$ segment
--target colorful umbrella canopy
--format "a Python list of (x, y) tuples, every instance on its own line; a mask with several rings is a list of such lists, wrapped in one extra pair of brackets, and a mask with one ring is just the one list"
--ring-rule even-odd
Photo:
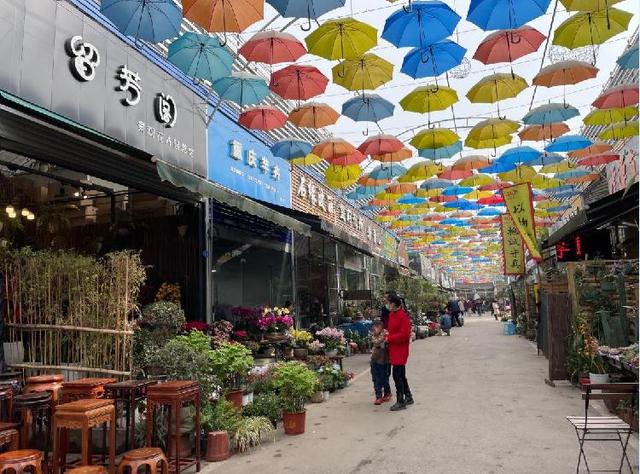
[(626, 121), (632, 119), (638, 115), (638, 106), (628, 106), (628, 107), (600, 109), (594, 109), (582, 119), (585, 125), (609, 125), (613, 123)]
[(500, 179), (504, 181), (521, 182), (525, 180), (531, 179), (537, 175), (535, 170), (529, 166), (525, 165), (517, 165), (516, 168), (510, 171), (499, 174)]
[(635, 121), (615, 123), (606, 127), (606, 128), (599, 133), (598, 138), (602, 140), (619, 140), (630, 137), (639, 135), (638, 125), (639, 127), (639, 123), (636, 119)]
[(442, 195), (447, 196), (455, 196), (469, 193), (473, 191), (473, 189), (474, 188), (455, 185), (443, 189), (442, 194)]
[(416, 191), (418, 187), (414, 184), (408, 183), (397, 183), (387, 186), (386, 190), (391, 193), (397, 193), (401, 194), (412, 193)]
[(583, 149), (568, 152), (568, 156), (575, 159), (583, 158), (591, 155), (604, 153), (612, 150), (612, 146), (609, 144), (601, 142), (597, 142)]
[[(494, 185), (496, 182), (493, 178), (485, 174), (475, 174), (460, 181), (458, 185), (465, 186), (469, 186), (473, 187)], [(481, 192), (486, 189), (480, 189)], [(454, 163), (454, 167), (456, 166)]]
[(409, 9), (405, 8), (396, 11), (387, 18), (381, 37), (398, 47), (422, 47), (444, 39), (452, 34), (461, 17), (445, 3), (437, 0), (413, 1)]
[(424, 180), (433, 176), (443, 171), (444, 169), (442, 165), (438, 165), (431, 162), (424, 161), (417, 163), (413, 164), (406, 173), (401, 179), (406, 177), (407, 180), (414, 181)]
[(301, 140), (293, 139), (285, 139), (287, 140), (282, 140), (275, 143), (271, 146), (271, 151), (274, 155), (289, 161), (299, 158), (305, 158), (310, 152), (313, 146), (309, 143)]
[(229, 76), (224, 77), (213, 82), (212, 88), (219, 96), (221, 100), (231, 101), (242, 107), (246, 105), (257, 104), (269, 95), (269, 89), (266, 82), (262, 77), (242, 72), (234, 72)]
[(453, 185), (452, 181), (444, 179), (432, 178), (434, 179), (428, 179), (421, 184), (420, 188), (425, 190), (438, 189), (443, 189)]
[(550, 152), (566, 152), (581, 149), (587, 147), (593, 143), (588, 139), (580, 135), (564, 135), (545, 147), (545, 151)]
[(525, 141), (534, 141), (551, 140), (569, 132), (569, 126), (561, 121), (557, 123), (552, 123), (537, 125), (532, 125), (526, 127), (518, 133), (520, 140)]
[(243, 57), (249, 61), (260, 62), (272, 65), (285, 62), (295, 62), (307, 52), (303, 44), (293, 35), (285, 32), (275, 31), (261, 31), (254, 35), (240, 47), (238, 51)]
[(283, 127), (287, 120), (286, 115), (277, 108), (269, 106), (258, 106), (247, 109), (241, 113), (238, 121), (243, 126), (250, 129), (267, 130), (271, 130)]
[(508, 29), (512, 29), (520, 27), (532, 20), (545, 14), (551, 0), (472, 0), (470, 4), (467, 16), (467, 20), (486, 31), (493, 30)]
[(168, 50), (167, 59), (182, 71), (189, 76), (214, 82), (216, 80), (229, 75), (232, 71), (233, 57), (227, 48), (223, 47), (218, 39), (208, 35), (186, 32), (170, 44)]
[(494, 64), (504, 62), (512, 62), (520, 58), (537, 51), (546, 38), (542, 33), (527, 25), (521, 27), (516, 29), (499, 31), (491, 34), (482, 41), (474, 54), (473, 58), (485, 64)]
[(560, 1), (567, 11), (576, 11), (591, 12), (605, 10), (613, 5), (618, 3), (623, 0), (560, 0)]
[(369, 174), (370, 177), (376, 179), (392, 179), (399, 176), (403, 174), (407, 171), (406, 168), (401, 165), (394, 163), (390, 164), (386, 164), (378, 166), (372, 170)]
[(501, 100), (515, 97), (528, 87), (526, 80), (519, 76), (506, 73), (496, 73), (483, 78), (470, 89), (465, 96), (473, 103), (494, 103)]
[(346, 155), (338, 155), (329, 157), (325, 160), (331, 165), (347, 166), (359, 164), (367, 158), (363, 154), (356, 150), (356, 151), (350, 154)]
[(395, 137), (391, 135), (384, 135), (375, 135), (368, 138), (358, 147), (358, 150), (365, 155), (377, 155), (397, 152), (404, 147), (403, 143)]
[(247, 27), (256, 22), (263, 19), (264, 15), (264, 0), (226, 0), (222, 1), (214, 0), (182, 0), (183, 10), (185, 18), (194, 22), (210, 32), (243, 32)]
[(466, 178), (472, 175), (474, 171), (468, 170), (455, 170), (451, 167), (447, 167), (444, 171), (438, 174), (438, 177), (443, 179), (456, 180)]
[(325, 14), (333, 10), (344, 6), (346, 0), (266, 0), (269, 4), (273, 6), (280, 15), (285, 18), (299, 18), (316, 19)]
[(570, 49), (591, 45), (597, 45), (602, 44), (611, 38), (627, 30), (628, 26), (633, 14), (625, 11), (613, 8), (608, 8), (604, 10), (593, 12), (584, 12), (578, 13), (572, 16), (556, 28), (552, 44), (566, 47)]
[(573, 85), (596, 77), (599, 69), (587, 62), (568, 60), (555, 63), (545, 67), (532, 79), (532, 84), (537, 86), (552, 87), (562, 85)]
[(578, 161), (578, 165), (583, 166), (597, 166), (604, 165), (617, 160), (620, 159), (620, 155), (611, 153), (612, 154), (602, 154), (589, 156)]
[(350, 118), (355, 121), (376, 122), (392, 116), (395, 108), (394, 104), (375, 94), (364, 94), (348, 100), (342, 106), (342, 115)]
[(284, 99), (301, 100), (307, 100), (323, 93), (328, 85), (328, 78), (321, 73), (316, 67), (293, 64), (277, 71), (272, 74), (269, 86), (270, 89)]
[(434, 149), (453, 145), (455, 143), (459, 140), (459, 136), (456, 133), (449, 129), (443, 128), (435, 128), (431, 129), (425, 129), (421, 131), (412, 138), (410, 144), (419, 149), (428, 148)]
[(493, 118), (489, 119), (483, 120), (472, 127), (467, 136), (467, 139), (474, 141), (474, 140), (478, 141), (496, 139), (516, 132), (521, 127), (518, 123), (512, 120), (506, 119), (499, 119)]
[(325, 170), (325, 182), (329, 187), (343, 189), (353, 185), (361, 175), (361, 168), (357, 165), (342, 166), (332, 165)]
[(419, 156), (425, 158), (433, 160), (440, 160), (447, 159), (452, 157), (463, 149), (463, 145), (461, 141), (457, 140), (453, 145), (443, 147), (435, 148), (426, 148), (418, 150)]
[(393, 64), (374, 54), (370, 53), (365, 53), (364, 55), (354, 58), (347, 58), (332, 68), (333, 82), (343, 87), (348, 90), (356, 91), (363, 90), (372, 90), (390, 81), (393, 76)]
[(530, 180), (531, 184), (534, 188), (539, 189), (547, 189), (559, 186), (563, 184), (562, 180), (554, 178), (550, 178), (546, 176), (542, 175), (537, 175)]
[[(457, 170), (473, 170), (485, 167), (490, 165), (491, 161), (488, 157), (480, 155), (469, 155), (458, 159), (452, 166), (452, 169)], [(488, 184), (486, 183), (479, 183), (482, 184)]]
[(428, 85), (426, 86), (419, 86), (402, 99), (400, 100), (400, 104), (404, 110), (419, 113), (429, 113), (446, 109), (459, 100), (457, 93), (454, 89), (444, 86)]
[(326, 21), (309, 35), (305, 39), (309, 53), (316, 55), (329, 60), (335, 60), (360, 56), (372, 48), (377, 44), (377, 31), (374, 27), (353, 18), (340, 18)]
[(461, 64), (467, 49), (450, 40), (445, 39), (421, 48), (415, 48), (408, 53), (405, 57), (400, 71), (413, 78), (436, 77)]
[(316, 128), (322, 128), (336, 123), (340, 115), (332, 108), (328, 104), (311, 102), (294, 109), (290, 113), (288, 119), (290, 122), (299, 127)]
[(491, 148), (495, 149), (497, 148), (511, 143), (513, 137), (509, 135), (494, 138), (490, 138), (483, 140), (478, 140), (471, 138), (467, 137), (465, 141), (465, 145), (471, 148), (478, 149), (487, 149)]
[(540, 173), (559, 173), (570, 170), (576, 168), (576, 164), (568, 160), (563, 160), (563, 161), (543, 166), (540, 170)]
[(310, 153), (305, 156), (291, 159), (288, 161), (292, 164), (300, 166), (309, 166), (320, 163), (324, 160), (318, 156)]
[(629, 106), (638, 104), (639, 100), (639, 93), (637, 84), (623, 84), (621, 85), (611, 87), (603, 92), (592, 104), (595, 107), (600, 109), (617, 108), (623, 108)]
[(388, 178), (373, 178), (366, 174), (359, 178), (358, 183), (359, 185), (367, 187), (371, 187), (385, 185), (391, 180)]
[(497, 162), (502, 163), (514, 164), (519, 163), (527, 163), (534, 160), (539, 159), (541, 152), (532, 148), (528, 146), (519, 146), (510, 149), (506, 151), (498, 158)]
[(403, 161), (414, 156), (411, 150), (405, 147), (404, 147), (397, 151), (398, 152), (387, 153), (376, 155), (371, 155), (370, 158), (375, 161), (379, 161), (384, 163), (399, 162)]
[(623, 69), (639, 69), (639, 52), (638, 45), (636, 42), (636, 45), (629, 49), (618, 58), (616, 62)]
[[(318, 142), (310, 152), (326, 160), (338, 156), (353, 154), (357, 150), (354, 146), (342, 139), (337, 138), (333, 138)], [(378, 185), (382, 183), (374, 183)]]
[(570, 119), (579, 115), (579, 110), (576, 108), (567, 104), (553, 103), (549, 103), (537, 107), (529, 111), (522, 119), (524, 123), (530, 125), (534, 124), (541, 125), (561, 122)]
[(100, 8), (101, 13), (111, 21), (121, 33), (136, 39), (156, 43), (178, 36), (182, 19), (182, 12), (179, 6), (172, 0), (157, 0), (153, 1), (139, 0), (102, 0)]
[(544, 152), (539, 155), (539, 157), (533, 160), (527, 162), (528, 165), (533, 166), (544, 166), (553, 164), (561, 162), (564, 158), (562, 156), (556, 153), (550, 153)]

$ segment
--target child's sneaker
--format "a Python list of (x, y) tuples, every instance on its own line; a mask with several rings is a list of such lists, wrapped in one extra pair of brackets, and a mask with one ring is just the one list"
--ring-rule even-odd
[(387, 394), (383, 396), (381, 400), (383, 401), (381, 402), (387, 402), (391, 400), (392, 396), (391, 394)]
[(382, 404), (384, 400), (381, 398), (376, 398), (374, 402), (374, 405), (380, 405)]

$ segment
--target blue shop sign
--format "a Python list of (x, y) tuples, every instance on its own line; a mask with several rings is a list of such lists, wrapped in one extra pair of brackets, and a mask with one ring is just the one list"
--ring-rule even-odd
[(208, 178), (232, 190), (247, 196), (267, 202), (290, 208), (291, 204), (291, 179), (290, 166), (287, 161), (273, 155), (270, 151), (269, 147), (242, 127), (218, 111), (208, 128)]

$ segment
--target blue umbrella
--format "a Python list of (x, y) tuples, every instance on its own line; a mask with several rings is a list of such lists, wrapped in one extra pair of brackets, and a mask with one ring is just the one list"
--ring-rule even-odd
[(371, 211), (376, 211), (380, 208), (378, 206), (366, 205), (360, 207), (360, 210), (364, 212)]
[(494, 216), (502, 214), (502, 211), (494, 207), (487, 207), (483, 209), (482, 209), (478, 212), (478, 216)]
[(417, 204), (422, 203), (426, 201), (426, 199), (415, 196), (411, 194), (406, 194), (396, 201), (400, 204)]
[(562, 212), (570, 208), (571, 206), (567, 204), (564, 205), (556, 206), (548, 208), (547, 211), (547, 212), (551, 213), (555, 213)]
[(139, 40), (144, 40), (154, 44), (179, 35), (182, 18), (181, 8), (172, 0), (102, 0), (100, 8), (101, 13), (111, 21), (121, 33)]
[(564, 199), (574, 197), (580, 194), (582, 194), (578, 191), (567, 191), (559, 193), (558, 193), (554, 195), (555, 198), (560, 199)]
[(392, 179), (402, 175), (407, 172), (406, 168), (401, 165), (391, 163), (393, 164), (386, 164), (378, 166), (369, 173), (369, 177), (370, 177), (376, 180), (385, 179)]
[(441, 160), (450, 158), (461, 151), (462, 151), (463, 147), (462, 141), (459, 140), (452, 145), (444, 147), (432, 149), (418, 149), (419, 156), (425, 158), (433, 160)]
[(425, 190), (438, 189), (443, 189), (453, 185), (453, 182), (448, 180), (442, 179), (432, 178), (424, 181), (420, 186), (420, 188)]
[(555, 140), (550, 144), (545, 147), (545, 151), (552, 152), (567, 152), (582, 149), (587, 147), (591, 145), (592, 141), (587, 138), (580, 135), (565, 135), (560, 137)]
[(312, 146), (310, 143), (301, 140), (293, 139), (286, 139), (274, 143), (271, 147), (271, 151), (273, 155), (287, 160), (304, 157), (311, 152)]
[(575, 190), (575, 186), (570, 184), (565, 184), (567, 185), (556, 186), (558, 187), (549, 188), (545, 190), (545, 195), (547, 195), (566, 192), (567, 191), (573, 191)]
[(434, 240), (434, 241), (430, 243), (433, 245), (446, 245), (447, 243), (446, 241), (442, 240)]
[(460, 224), (465, 222), (463, 219), (449, 218), (441, 220), (440, 223), (440, 224), (445, 225), (455, 225)]
[(267, 97), (269, 93), (269, 89), (265, 79), (255, 75), (235, 71), (232, 75), (216, 80), (212, 85), (213, 90), (219, 95), (221, 100), (225, 100), (233, 102), (242, 107), (246, 105), (255, 104), (259, 103)]
[(563, 160), (562, 156), (556, 153), (541, 153), (537, 159), (527, 162), (528, 166), (544, 166), (557, 163)]
[(442, 195), (447, 196), (455, 196), (459, 195), (466, 194), (473, 191), (473, 187), (467, 187), (455, 185), (446, 188), (443, 190)]
[(381, 37), (398, 47), (423, 47), (444, 39), (453, 33), (461, 17), (444, 2), (435, 0), (413, 2), (409, 9), (403, 8), (393, 13), (387, 19)]
[(618, 65), (623, 69), (639, 69), (639, 51), (637, 43), (635, 46), (628, 50), (620, 56), (617, 60)]
[(398, 220), (403, 221), (416, 221), (421, 219), (421, 216), (417, 215), (401, 215)]
[(385, 185), (378, 185), (376, 186), (358, 186), (351, 192), (346, 195), (347, 198), (354, 200), (358, 200), (368, 198), (373, 196), (376, 194), (385, 190), (387, 186)]
[(516, 163), (507, 163), (503, 162), (495, 161), (490, 166), (478, 169), (479, 173), (491, 173), (489, 174), (500, 173), (510, 171), (516, 168)]
[(506, 151), (498, 158), (497, 163), (505, 164), (528, 163), (528, 162), (539, 158), (542, 153), (534, 148), (527, 146), (520, 146), (514, 147)]
[(422, 48), (416, 48), (410, 51), (404, 58), (401, 71), (413, 78), (436, 77), (461, 64), (466, 52), (465, 48), (450, 40), (446, 39), (429, 45)]
[(550, 0), (472, 0), (470, 4), (467, 16), (467, 20), (476, 25), (485, 31), (505, 29), (514, 29), (522, 26), (532, 20), (545, 14), (550, 3)]
[(529, 111), (522, 119), (525, 124), (532, 125), (543, 125), (565, 121), (577, 116), (580, 114), (578, 109), (567, 104), (553, 103), (548, 104), (544, 104)]
[(580, 169), (575, 169), (577, 170), (572, 170), (560, 173), (555, 173), (554, 178), (562, 180), (564, 180), (572, 178), (579, 178), (587, 175), (590, 173), (586, 170)]
[(287, 18), (301, 18), (316, 19), (324, 14), (341, 7), (345, 5), (346, 0), (267, 0), (267, 3), (273, 6), (282, 17)]
[(342, 115), (346, 116), (355, 121), (377, 122), (393, 115), (395, 106), (390, 102), (375, 94), (366, 94), (347, 100), (342, 106)]
[(229, 50), (222, 46), (218, 38), (209, 35), (186, 32), (169, 45), (167, 59), (187, 75), (196, 78), (203, 79), (213, 82), (230, 74), (232, 70), (233, 58)]
[(466, 209), (466, 205), (471, 203), (471, 202), (464, 199), (459, 199), (457, 200), (443, 203), (443, 207), (447, 208), (456, 209)]

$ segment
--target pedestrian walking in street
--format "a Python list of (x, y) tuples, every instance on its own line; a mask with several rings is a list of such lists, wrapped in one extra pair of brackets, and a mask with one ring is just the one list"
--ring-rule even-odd
[(449, 313), (451, 317), (452, 321), (452, 326), (460, 326), (459, 321), (459, 315), (460, 311), (458, 303), (456, 299), (450, 299), (447, 304), (447, 308), (449, 309)]
[(498, 303), (494, 300), (491, 304), (492, 312), (496, 321), (499, 319), (500, 308)]
[(451, 317), (448, 308), (444, 307), (446, 308), (442, 309), (439, 321), (441, 330), (449, 336), (451, 335), (450, 332), (452, 326)]
[(390, 407), (391, 411), (395, 411), (405, 409), (407, 405), (413, 404), (414, 402), (406, 377), (406, 365), (409, 354), (409, 346), (411, 338), (412, 322), (402, 304), (402, 300), (397, 295), (389, 296), (390, 310), (386, 339), (388, 346), (389, 361), (392, 367), (392, 373), (396, 389), (397, 397), (396, 403)]
[(374, 388), (375, 398), (374, 404), (379, 405), (391, 399), (391, 390), (389, 382), (389, 365), (386, 343), (385, 339), (387, 335), (387, 331), (384, 328), (381, 320), (377, 320), (373, 322), (371, 334), (372, 346), (371, 363), (370, 361), (372, 379)]

